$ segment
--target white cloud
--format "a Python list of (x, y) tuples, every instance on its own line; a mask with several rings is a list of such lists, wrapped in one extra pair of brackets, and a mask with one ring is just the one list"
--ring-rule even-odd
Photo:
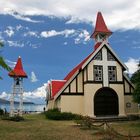
[(90, 24), (90, 21), (85, 19), (80, 19), (76, 17), (72, 16), (71, 15), (70, 20), (69, 18), (66, 22), (66, 24), (74, 24), (85, 23)]
[(15, 18), (21, 20), (34, 23), (39, 23), (44, 21), (42, 21), (33, 20), (27, 16), (21, 14), (15, 11), (11, 10), (6, 12), (11, 15)]
[(24, 47), (24, 43), (21, 43), (17, 41), (13, 41), (9, 40), (7, 42), (10, 47)]
[(35, 73), (32, 71), (31, 74), (31, 82), (33, 82), (33, 83), (38, 81), (38, 80)]
[(10, 94), (5, 93), (7, 92), (2, 92), (0, 95), (1, 100), (2, 99), (9, 100), (10, 98)]
[(66, 45), (69, 43), (67, 42), (65, 42), (62, 44)]
[(62, 35), (66, 37), (69, 37), (67, 36), (71, 35), (75, 33), (75, 30), (73, 29), (66, 29), (62, 31), (51, 30), (49, 31), (43, 31), (41, 32), (41, 36), (46, 38), (53, 37), (58, 35)]
[(17, 63), (6, 59), (6, 62), (8, 65), (9, 66), (12, 68), (14, 68), (16, 64)]
[(73, 1), (65, 0), (26, 0), (22, 1), (12, 0), (1, 0), (0, 3), (0, 12), (3, 13), (7, 13), (7, 11), (9, 11), (13, 10), (17, 11), (21, 14), (20, 15), (15, 12), (14, 13), (15, 18), (17, 18), (31, 22), (38, 22), (38, 21), (33, 20), (26, 16), (21, 16), (24, 15), (41, 15), (39, 14), (46, 15), (53, 15), (59, 17), (70, 17), (68, 16), (74, 17), (67, 23), (71, 23), (76, 22), (77, 24), (78, 19), (86, 21), (94, 21), (95, 23), (95, 18), (97, 11), (101, 11), (103, 14), (108, 26), (112, 29), (130, 29), (139, 28), (140, 30), (140, 13), (139, 15), (140, 7), (140, 1), (138, 0), (133, 0), (135, 1), (129, 0), (120, 0), (112, 1), (92, 0), (77, 0)]
[[(45, 103), (46, 95), (46, 89), (47, 83), (44, 84), (44, 85), (40, 87), (33, 91), (25, 92), (24, 92), (23, 96), (23, 100), (26, 101), (28, 101), (33, 102), (38, 104), (43, 103)], [(10, 96), (12, 95), (5, 92), (3, 92), (0, 94), (0, 98), (7, 100), (10, 100)], [(16, 96), (15, 99), (17, 101), (19, 101), (19, 97)]]
[(21, 25), (17, 25), (16, 28), (17, 32), (18, 31), (24, 27)]
[(26, 37), (27, 36), (33, 36), (39, 38), (38, 33), (37, 31), (29, 31), (25, 33), (22, 35)]
[(44, 85), (40, 87), (33, 91), (25, 92), (24, 91), (24, 96), (23, 96), (25, 101), (30, 101), (36, 103), (45, 103), (46, 95), (46, 91), (47, 83), (44, 84)]
[[(51, 30), (49, 31), (42, 31), (40, 35), (42, 37), (43, 37), (47, 38), (56, 36), (61, 35), (67, 38), (68, 37), (75, 37), (74, 41), (76, 45), (77, 44), (81, 43), (86, 44), (87, 42), (88, 40), (89, 42), (90, 36), (90, 35), (88, 31), (86, 30), (80, 30), (70, 29), (66, 29), (62, 31)], [(66, 41), (65, 43), (64, 41), (64, 45), (67, 45)]]
[(6, 33), (8, 37), (10, 37), (14, 35), (14, 28), (10, 26), (8, 26), (6, 30), (3, 32)]
[(125, 62), (125, 64), (128, 68), (128, 72), (130, 75), (137, 71), (138, 69), (138, 62), (139, 64), (140, 59), (129, 58), (127, 62)]
[(89, 42), (90, 36), (90, 35), (88, 31), (86, 30), (82, 30), (77, 34), (79, 34), (77, 38), (75, 38), (75, 44), (77, 44), (81, 43), (86, 44), (87, 42), (88, 40)]
[(45, 83), (44, 85), (40, 87), (33, 91), (26, 92), (24, 93), (24, 97), (29, 98), (34, 98), (32, 99), (37, 98), (45, 98), (46, 96), (46, 88), (47, 84)]

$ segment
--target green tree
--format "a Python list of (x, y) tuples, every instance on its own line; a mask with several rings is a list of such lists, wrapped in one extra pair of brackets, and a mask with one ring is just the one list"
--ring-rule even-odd
[(131, 79), (132, 83), (136, 86), (135, 87), (133, 95), (133, 98), (135, 102), (140, 103), (140, 62), (139, 60), (138, 69), (132, 76)]
[[(2, 56), (0, 56), (0, 67), (3, 67), (1, 68), (8, 70), (6, 71), (11, 71), (11, 69), (6, 63)], [(0, 42), (0, 48), (1, 50), (4, 46), (2, 42)], [(1, 80), (3, 78), (1, 77), (0, 77)]]

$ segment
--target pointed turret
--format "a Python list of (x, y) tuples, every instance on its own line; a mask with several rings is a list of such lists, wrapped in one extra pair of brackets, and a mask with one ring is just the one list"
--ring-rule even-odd
[(96, 43), (101, 42), (107, 39), (112, 33), (107, 27), (104, 20), (102, 15), (101, 12), (98, 12), (97, 16), (96, 23), (94, 31), (91, 36), (91, 38), (94, 38), (96, 42)]
[(21, 57), (19, 55), (19, 57), (16, 64), (14, 68), (15, 69), (11, 71), (8, 75), (11, 77), (18, 77), (27, 78), (27, 75), (23, 69)]

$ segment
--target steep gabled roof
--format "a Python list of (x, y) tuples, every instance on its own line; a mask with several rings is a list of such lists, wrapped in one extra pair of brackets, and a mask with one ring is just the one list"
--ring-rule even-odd
[(11, 77), (18, 77), (27, 78), (27, 75), (23, 69), (21, 57), (19, 57), (16, 64), (14, 68), (8, 75)]
[(65, 80), (52, 80), (51, 83), (51, 98), (55, 98), (54, 97), (57, 93), (64, 85), (66, 82)]
[(95, 38), (95, 36), (99, 33), (104, 33), (108, 35), (109, 37), (112, 33), (107, 27), (104, 20), (102, 15), (101, 12), (98, 12), (96, 22), (95, 28), (93, 34), (92, 33), (91, 38)]
[(127, 68), (122, 62), (111, 48), (107, 42), (105, 41), (101, 42), (103, 43), (97, 43), (94, 48), (97, 48), (87, 57), (78, 65), (63, 79), (67, 81), (66, 82), (62, 88), (61, 87), (57, 94), (55, 94), (54, 99), (57, 99), (62, 92), (64, 91), (67, 86), (76, 76), (79, 72), (79, 70), (81, 70), (85, 68), (90, 62), (94, 57), (103, 47), (104, 46), (106, 46), (112, 53), (115, 57), (117, 61), (121, 64), (124, 70), (128, 69)]

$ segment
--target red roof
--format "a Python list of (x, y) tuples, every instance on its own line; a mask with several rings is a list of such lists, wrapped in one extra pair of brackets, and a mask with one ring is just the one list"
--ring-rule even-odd
[(11, 71), (8, 75), (12, 77), (20, 77), (27, 78), (27, 75), (23, 69), (21, 58), (20, 56), (17, 61), (16, 66), (15, 65), (14, 70)]
[(95, 48), (93, 52), (89, 55), (79, 64), (71, 71), (70, 71), (66, 77), (65, 76), (64, 80), (55, 80), (53, 81), (54, 80), (51, 81), (52, 87), (51, 85), (52, 90), (51, 88), (52, 93), (51, 91), (52, 95), (51, 98), (52, 96), (52, 100), (53, 98), (63, 87), (66, 83), (75, 73), (77, 71), (81, 69), (83, 65), (90, 57), (101, 44), (102, 43), (98, 43), (93, 47)]
[(94, 46), (95, 50), (87, 57), (79, 64), (70, 72), (69, 73), (64, 79), (65, 80), (67, 80), (68, 81), (74, 74), (77, 70), (80, 70), (83, 65), (95, 51), (101, 44), (100, 42), (98, 43)]
[(94, 37), (98, 34), (96, 33), (105, 33), (109, 35), (109, 37), (112, 33), (107, 27), (104, 20), (102, 15), (101, 12), (98, 12), (96, 21), (96, 25), (93, 33), (91, 36), (91, 38), (96, 38)]
[(51, 97), (53, 98), (64, 85), (66, 82), (65, 80), (52, 80), (51, 83), (52, 92)]

